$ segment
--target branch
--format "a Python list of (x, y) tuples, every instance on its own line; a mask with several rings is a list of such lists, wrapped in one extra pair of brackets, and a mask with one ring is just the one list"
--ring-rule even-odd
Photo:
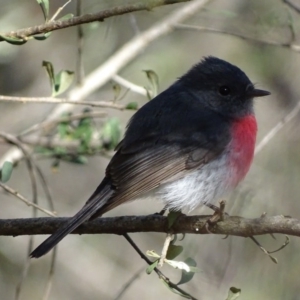
[[(172, 31), (172, 25), (182, 22), (196, 13), (201, 9), (203, 9), (210, 0), (193, 0), (192, 2), (182, 6), (168, 15), (162, 20), (156, 23), (151, 27), (142, 33), (135, 37), (125, 44), (100, 66), (92, 72), (86, 77), (84, 79), (81, 85), (74, 88), (68, 93), (67, 98), (76, 101), (81, 101), (105, 84), (125, 66), (137, 56), (152, 42), (158, 38)], [(23, 158), (23, 154), (17, 148), (12, 148), (4, 154), (0, 160), (0, 167), (7, 160), (17, 163), (19, 161)], [(59, 117), (64, 113), (71, 111), (74, 105), (68, 103), (57, 105), (53, 111), (48, 116), (46, 121), (50, 121)]]
[(121, 110), (125, 109), (125, 106), (123, 105), (118, 104), (112, 101), (86, 101), (72, 100), (65, 98), (40, 97), (24, 97), (8, 96), (0, 95), (0, 101), (14, 102), (31, 103), (47, 103), (66, 104), (81, 105), (95, 107), (99, 107), (112, 108)]
[[(0, 33), (0, 35), (5, 37), (21, 39), (26, 41), (29, 37), (40, 34), (44, 34), (50, 32), (82, 24), (89, 23), (97, 21), (102, 22), (107, 18), (114, 16), (122, 15), (127, 13), (145, 10), (150, 10), (156, 7), (166, 5), (189, 1), (190, 0), (151, 0), (144, 3), (145, 1), (138, 3), (133, 4), (129, 4), (111, 8), (92, 14), (86, 14), (81, 16), (77, 16), (66, 20), (59, 20), (47, 22), (47, 23), (31, 27), (5, 33)], [(0, 37), (0, 42), (5, 40), (4, 38)]]
[[(171, 230), (169, 229), (167, 217), (156, 215), (149, 215), (147, 216), (128, 216), (109, 218), (100, 218), (86, 222), (74, 231), (73, 234), (116, 234), (121, 235), (126, 233), (143, 232), (170, 232), (174, 234), (184, 233), (195, 234), (209, 234), (205, 227), (207, 220), (212, 216), (180, 216), (180, 221), (175, 222)], [(300, 220), (280, 215), (281, 216), (265, 216), (253, 219), (249, 219), (236, 216), (227, 217), (210, 228), (211, 233), (222, 235), (228, 235), (244, 237), (267, 234), (286, 234), (300, 237)], [(5, 236), (32, 235), (51, 234), (71, 218), (23, 218), (21, 219), (0, 219), (0, 235)]]
[(246, 40), (261, 44), (286, 48), (288, 48), (296, 52), (300, 52), (300, 45), (294, 43), (294, 40), (292, 39), (288, 42), (278, 42), (270, 40), (263, 39), (259, 39), (255, 37), (235, 32), (231, 32), (224, 29), (219, 29), (210, 27), (198, 26), (182, 24), (175, 24), (173, 29), (186, 30), (202, 31), (205, 32), (216, 33), (224, 35), (227, 35), (242, 39), (242, 40)]

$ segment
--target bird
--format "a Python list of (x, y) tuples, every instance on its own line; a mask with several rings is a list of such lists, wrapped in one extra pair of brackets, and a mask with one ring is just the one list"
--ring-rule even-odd
[(257, 123), (254, 112), (254, 98), (270, 95), (268, 91), (257, 89), (244, 72), (239, 68), (224, 60), (211, 56), (203, 58), (186, 73), (175, 81), (171, 86), (148, 102), (137, 111), (128, 122), (124, 137), (115, 149), (115, 153), (108, 165), (102, 181), (84, 205), (81, 210), (42, 243), (29, 255), (33, 258), (38, 258), (44, 255), (60, 242), (64, 237), (86, 221), (100, 216), (123, 203), (152, 196), (160, 200), (169, 210), (186, 210), (190, 212), (202, 205), (215, 203), (235, 188), (240, 181), (244, 179), (251, 165), (253, 159), (257, 130)]

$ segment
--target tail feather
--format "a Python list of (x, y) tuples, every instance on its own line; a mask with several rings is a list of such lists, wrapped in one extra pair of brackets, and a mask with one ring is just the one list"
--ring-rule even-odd
[(30, 255), (31, 258), (38, 258), (44, 255), (48, 252), (54, 247), (67, 235), (73, 231), (92, 216), (104, 206), (110, 198), (113, 192), (108, 185), (99, 193), (94, 193), (88, 201), (84, 206), (77, 214), (72, 217), (70, 221), (69, 221), (49, 237), (33, 251)]

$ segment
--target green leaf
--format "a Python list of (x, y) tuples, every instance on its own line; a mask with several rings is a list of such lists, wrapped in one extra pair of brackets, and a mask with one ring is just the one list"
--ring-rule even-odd
[[(195, 274), (195, 272), (193, 272), (195, 269), (196, 265), (197, 265), (195, 260), (191, 258), (187, 258), (184, 262), (189, 266), (191, 267), (189, 272), (185, 271), (187, 270), (182, 270), (181, 278), (177, 285), (183, 284), (188, 282), (192, 279)], [(199, 273), (200, 270), (197, 269)]]
[(103, 145), (106, 149), (110, 150), (115, 148), (119, 142), (121, 136), (120, 123), (118, 118), (110, 118), (103, 126), (101, 133), (101, 139), (103, 143)]
[(168, 223), (168, 228), (170, 229), (180, 215), (182, 215), (181, 211), (170, 211), (167, 217)]
[(67, 154), (67, 152), (66, 148), (59, 146), (58, 146), (53, 149), (53, 150), (56, 156), (57, 155), (62, 156)]
[(53, 93), (52, 91), (52, 96), (54, 97), (60, 94), (61, 94), (68, 89), (71, 85), (74, 79), (74, 72), (66, 70), (62, 70), (56, 75), (55, 75), (54, 79), (55, 83)]
[(151, 92), (151, 96), (149, 93), (147, 93), (149, 98), (150, 95), (150, 99), (155, 97), (158, 93), (159, 81), (158, 75), (152, 70), (144, 70), (150, 83), (152, 88)]
[(172, 260), (176, 258), (176, 257), (182, 253), (183, 249), (183, 247), (179, 245), (176, 245), (170, 244), (168, 249), (166, 257), (168, 260)]
[(13, 169), (13, 164), (11, 162), (7, 161), (5, 161), (2, 167), (1, 172), (1, 181), (5, 183), (6, 182), (10, 179)]
[(126, 105), (125, 109), (133, 110), (137, 110), (138, 109), (138, 105), (137, 102), (130, 102)]
[(159, 260), (158, 258), (157, 260), (155, 260), (152, 264), (147, 267), (146, 272), (148, 275), (152, 273), (153, 270), (157, 267)]
[(37, 1), (41, 8), (45, 19), (46, 21), (48, 20), (49, 12), (49, 1), (47, 0), (37, 0)]
[(54, 97), (64, 92), (72, 83), (74, 79), (74, 72), (69, 71), (67, 70), (63, 70), (59, 72), (59, 73), (55, 75), (54, 70), (52, 63), (47, 61), (43, 61), (42, 66), (46, 69), (48, 76), (49, 77), (52, 90), (52, 96)]
[(229, 290), (228, 295), (226, 299), (227, 300), (234, 300), (238, 298), (241, 294), (241, 289), (235, 288), (236, 287), (231, 287)]
[(121, 86), (118, 84), (114, 84), (113, 86), (114, 96), (114, 100), (117, 100), (119, 98), (121, 91)]
[(35, 39), (40, 41), (45, 40), (51, 35), (51, 32), (47, 32), (49, 33), (46, 33), (42, 35), (37, 35), (33, 36), (34, 38)]
[(88, 160), (86, 156), (82, 155), (79, 155), (75, 157), (70, 160), (71, 162), (79, 164), (87, 164)]
[(13, 37), (3, 36), (5, 35), (0, 35), (1, 38), (7, 42), (14, 45), (21, 45), (26, 43), (27, 41), (27, 40), (19, 38)]
[(43, 67), (45, 68), (50, 81), (50, 83), (52, 90), (54, 89), (55, 81), (54, 69), (52, 63), (47, 61), (43, 61), (42, 64)]

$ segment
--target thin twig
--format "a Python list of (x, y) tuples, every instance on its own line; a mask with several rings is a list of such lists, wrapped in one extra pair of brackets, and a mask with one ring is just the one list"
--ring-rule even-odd
[(160, 258), (158, 263), (158, 267), (162, 267), (164, 263), (164, 261), (166, 258), (170, 243), (171, 243), (173, 236), (173, 234), (169, 233), (167, 233), (163, 247)]
[(271, 139), (275, 137), (278, 132), (289, 122), (296, 117), (300, 110), (300, 102), (298, 102), (296, 106), (292, 109), (292, 111), (288, 114), (270, 130), (259, 143), (256, 147), (255, 150), (255, 155), (261, 151), (270, 141)]
[(76, 120), (80, 120), (84, 118), (102, 118), (107, 116), (107, 112), (105, 111), (92, 111), (88, 112), (85, 112), (77, 114), (73, 114), (68, 116), (62, 117), (60, 117), (56, 119), (51, 121), (47, 121), (40, 123), (38, 123), (26, 130), (19, 134), (18, 137), (19, 138), (32, 133), (39, 130), (44, 131), (48, 131), (52, 128), (61, 123), (74, 121)]
[[(174, 24), (181, 22), (195, 14), (201, 9), (203, 9), (210, 0), (195, 0), (182, 6), (168, 15), (161, 21), (158, 22), (147, 30), (132, 39), (124, 45), (116, 52), (104, 63), (86, 77), (85, 78), (81, 86), (77, 86), (68, 93), (67, 99), (70, 99), (74, 101), (81, 101), (105, 84), (126, 65), (135, 58), (152, 42), (158, 38), (171, 32)], [(72, 110), (74, 106), (68, 103), (69, 104), (60, 104), (51, 112), (47, 118), (48, 121), (55, 119), (63, 114)], [(6, 159), (16, 163), (22, 159), (23, 155), (17, 148), (11, 149), (3, 155), (0, 161), (0, 167)]]
[(27, 205), (33, 207), (34, 207), (44, 213), (50, 216), (56, 217), (56, 214), (48, 210), (43, 208), (32, 202), (27, 199), (18, 192), (10, 187), (6, 185), (1, 182), (0, 183), (0, 187), (2, 188), (7, 192), (13, 195), (19, 199)]
[(137, 272), (133, 274), (131, 278), (125, 283), (120, 291), (114, 299), (115, 300), (120, 300), (123, 296), (125, 293), (130, 287), (145, 271), (145, 267), (140, 268)]
[(131, 82), (125, 79), (118, 75), (114, 75), (113, 77), (112, 75), (112, 79), (116, 82), (125, 87), (129, 89), (129, 90), (147, 97), (147, 92), (146, 88), (142, 87)]
[[(47, 23), (31, 27), (17, 30), (9, 32), (0, 33), (0, 35), (11, 38), (18, 38), (26, 41), (29, 37), (40, 34), (44, 34), (50, 32), (61, 29), (97, 21), (103, 21), (107, 18), (114, 16), (126, 14), (132, 12), (146, 10), (150, 10), (156, 7), (166, 5), (182, 2), (185, 2), (189, 0), (153, 0), (149, 1), (143, 1), (131, 4), (122, 5), (101, 11), (93, 14), (89, 14), (78, 16), (65, 20), (60, 20), (48, 22)], [(5, 40), (0, 36), (0, 42)]]
[[(160, 279), (162, 279), (168, 286), (176, 291), (181, 294), (185, 295), (187, 299), (198, 300), (180, 288), (175, 284), (158, 269), (156, 268), (154, 268), (155, 273), (156, 272)], [(129, 236), (126, 232), (124, 235), (123, 235), (128, 242), (140, 256), (148, 265), (152, 265), (152, 261), (139, 249), (135, 243)]]
[(298, 13), (300, 13), (300, 7), (297, 6), (292, 2), (288, 0), (283, 0), (284, 4), (285, 3), (294, 10)]
[(56, 18), (62, 11), (72, 0), (68, 0), (63, 6), (59, 7), (52, 17), (49, 21), (49, 22), (53, 22)]
[[(84, 43), (83, 34), (83, 29), (82, 25), (78, 25), (77, 28), (77, 70), (76, 74), (77, 78), (77, 85), (81, 85), (83, 81), (84, 76), (83, 57), (83, 41)], [(81, 15), (82, 11), (82, 2), (81, 0), (77, 0), (76, 10), (77, 16)]]
[[(49, 269), (48, 279), (46, 284), (45, 291), (43, 296), (43, 300), (47, 300), (49, 298), (52, 285), (53, 281), (54, 271), (55, 273), (55, 267), (57, 252), (57, 246), (53, 248), (51, 259), (50, 271)], [(28, 256), (29, 258), (29, 255)]]
[(234, 32), (230, 32), (226, 30), (209, 27), (180, 24), (174, 24), (174, 29), (187, 30), (203, 31), (204, 32), (216, 33), (224, 35), (227, 35), (250, 41), (257, 43), (273, 46), (288, 48), (296, 52), (300, 52), (300, 45), (296, 44), (293, 43), (293, 39), (292, 39), (288, 42), (278, 42), (270, 40), (264, 39), (259, 39), (252, 36), (248, 36), (244, 34)]
[(8, 96), (0, 95), (0, 101), (14, 102), (31, 103), (48, 103), (65, 104), (82, 105), (94, 107), (99, 107), (112, 108), (121, 110), (126, 109), (124, 105), (117, 104), (111, 101), (86, 101), (70, 100), (66, 98), (62, 98), (42, 97), (22, 97)]

